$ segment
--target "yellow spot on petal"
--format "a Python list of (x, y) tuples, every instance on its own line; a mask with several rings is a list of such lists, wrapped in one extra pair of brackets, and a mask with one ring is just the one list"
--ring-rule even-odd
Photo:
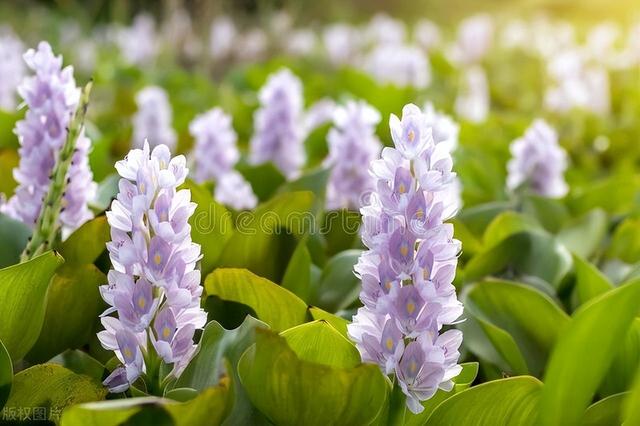
[(160, 167), (161, 169), (165, 169), (166, 167), (166, 162), (163, 160), (161, 160), (160, 163)]
[(162, 259), (160, 254), (158, 253), (157, 252), (153, 259), (155, 264), (158, 265), (161, 263)]
[(416, 211), (416, 217), (421, 220), (424, 218), (424, 212), (422, 208), (421, 208)]
[(143, 193), (145, 192), (146, 188), (146, 187), (144, 183), (140, 183), (140, 192)]
[(400, 248), (400, 252), (401, 256), (406, 257), (408, 255), (409, 247), (407, 245), (403, 244)]
[(171, 329), (170, 331), (169, 327), (165, 326), (163, 329), (162, 334), (164, 339), (168, 339), (169, 335), (170, 337)]
[(393, 346), (393, 340), (391, 338), (387, 338), (386, 342), (386, 346), (388, 350), (392, 350)]
[(415, 311), (416, 307), (414, 303), (412, 302), (408, 302), (406, 306), (407, 313), (411, 315)]
[(415, 132), (412, 130), (410, 130), (408, 134), (408, 136), (409, 142), (413, 142), (415, 138)]
[(390, 290), (392, 285), (392, 281), (391, 280), (387, 280), (385, 283), (385, 286), (387, 290)]
[(415, 374), (417, 370), (417, 366), (416, 362), (412, 360), (410, 364), (409, 368), (412, 374)]
[(130, 348), (126, 347), (123, 352), (125, 358), (127, 359), (132, 357), (133, 356), (132, 352)]
[(406, 188), (404, 184), (400, 184), (399, 189), (398, 187), (398, 191), (401, 195), (402, 194), (406, 193)]
[(145, 298), (141, 296), (138, 300), (138, 305), (140, 309), (144, 309), (146, 305), (146, 300)]
[(164, 213), (161, 213), (160, 218), (161, 221), (167, 221), (168, 217), (166, 212), (162, 212)]

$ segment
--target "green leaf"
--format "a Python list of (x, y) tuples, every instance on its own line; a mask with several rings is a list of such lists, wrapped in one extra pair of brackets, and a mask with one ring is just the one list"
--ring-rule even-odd
[(304, 191), (282, 194), (261, 205), (253, 212), (243, 212), (236, 218), (237, 230), (225, 245), (222, 255), (217, 263), (217, 267), (225, 267), (246, 268), (259, 275), (277, 282), (281, 280), (295, 246), (288, 248), (286, 244), (292, 240), (297, 245), (294, 236), (303, 236), (312, 229), (315, 217), (311, 211), (314, 198), (312, 192)]
[(609, 248), (607, 252), (608, 257), (620, 259), (627, 263), (634, 263), (640, 261), (640, 219), (634, 218), (627, 218), (617, 226), (613, 234)]
[[(120, 176), (114, 173), (109, 175), (101, 181), (98, 185), (96, 196), (94, 200), (90, 203), (90, 207), (95, 211), (99, 213), (109, 209), (111, 202), (116, 196), (119, 190), (118, 184), (120, 180)], [(111, 167), (113, 167), (113, 163), (111, 163)]]
[(533, 377), (527, 376), (519, 376), (484, 383), (470, 388), (451, 397), (438, 406), (429, 418), (426, 424), (428, 426), (447, 425), (468, 426), (534, 425), (542, 386), (540, 381)]
[(195, 398), (186, 402), (177, 402), (166, 398), (150, 397), (135, 398), (79, 404), (65, 410), (62, 416), (61, 426), (116, 426), (127, 424), (190, 426), (221, 425), (229, 411), (228, 400), (228, 388), (224, 386), (219, 386), (214, 388), (207, 388)]
[(77, 374), (59, 365), (53, 364), (40, 364), (27, 369), (15, 375), (10, 397), (6, 405), (7, 410), (29, 407), (45, 407), (51, 421), (61, 414), (64, 409), (73, 405), (85, 402), (96, 401), (104, 399), (108, 392), (99, 382), (87, 376)]
[(535, 276), (557, 287), (563, 278), (570, 269), (572, 260), (569, 252), (551, 236), (545, 233), (528, 231), (514, 234), (508, 237), (495, 246), (472, 258), (468, 263), (464, 271), (465, 282), (473, 282), (489, 275), (495, 275), (509, 268), (514, 272), (524, 275), (530, 275)]
[(522, 211), (528, 216), (534, 218), (547, 230), (552, 233), (557, 233), (564, 225), (570, 216), (568, 210), (562, 202), (555, 199), (529, 194), (523, 199)]
[(362, 254), (362, 250), (347, 250), (336, 255), (329, 260), (323, 270), (318, 286), (314, 291), (312, 299), (312, 304), (331, 312), (336, 312), (349, 306), (357, 300), (360, 290), (360, 281), (354, 274), (353, 269), (358, 260), (359, 256)]
[(284, 275), (281, 285), (305, 301), (308, 301), (311, 289), (311, 265), (312, 267), (311, 257), (307, 248), (305, 238), (299, 242), (290, 260)]
[(0, 333), (0, 338), (14, 361), (21, 359), (31, 348), (35, 343), (42, 327), (45, 315), (47, 290), (52, 276), (59, 265), (63, 263), (63, 257), (50, 251), (23, 263), (0, 270)]
[[(0, 150), (0, 193), (3, 193), (8, 198), (14, 194), (14, 190), (17, 184), (13, 176), (13, 169), (19, 166), (19, 157), (17, 151), (11, 150)], [(1, 110), (0, 114), (2, 114)]]
[(623, 340), (639, 310), (637, 301), (640, 297), (640, 280), (636, 280), (610, 291), (582, 306), (574, 315), (570, 323), (565, 327), (554, 349), (546, 370), (544, 390), (541, 399), (539, 422), (546, 425), (558, 425), (575, 424), (581, 419), (598, 386), (602, 380), (619, 347), (619, 343)]
[(64, 257), (66, 264), (89, 264), (94, 263), (106, 248), (106, 244), (110, 239), (110, 229), (105, 216), (100, 216), (87, 222), (71, 234), (60, 246), (60, 254)]
[(472, 234), (478, 237), (482, 235), (487, 227), (493, 220), (496, 216), (512, 207), (511, 203), (501, 202), (492, 202), (490, 203), (482, 204), (463, 209), (457, 217), (457, 220), (463, 223)]
[(327, 322), (332, 326), (345, 337), (347, 337), (347, 326), (350, 322), (343, 318), (325, 311), (319, 308), (311, 306), (313, 307), (309, 307), (309, 312), (311, 316), (314, 320), (323, 320)]
[(448, 392), (439, 389), (432, 398), (422, 403), (423, 407), (425, 408), (423, 412), (419, 414), (413, 414), (407, 409), (404, 426), (420, 426), (425, 424), (432, 413), (441, 403), (453, 396), (467, 389), (476, 378), (478, 372), (479, 366), (477, 362), (461, 363), (462, 369), (460, 374), (453, 379), (454, 383), (454, 388)]
[(4, 214), (0, 213), (0, 240), (3, 244), (0, 244), (0, 269), (18, 263), (22, 252), (26, 246), (29, 237), (31, 236), (32, 230), (23, 223), (19, 221), (15, 220)]
[(569, 201), (569, 205), (572, 210), (577, 213), (584, 213), (598, 207), (604, 209), (609, 213), (614, 214), (625, 213), (632, 209), (635, 201), (637, 192), (640, 187), (637, 177), (630, 178), (627, 176), (623, 177), (615, 177), (595, 184), (591, 183), (580, 190), (574, 190)]
[(496, 216), (486, 229), (483, 236), (483, 242), (485, 249), (495, 246), (506, 238), (514, 234), (525, 231), (540, 229), (540, 227), (531, 217), (512, 211), (505, 211)]
[(598, 248), (606, 235), (608, 226), (606, 213), (600, 209), (595, 209), (582, 216), (567, 223), (563, 229), (558, 233), (558, 240), (572, 252), (585, 258), (591, 256)]
[(320, 211), (324, 206), (327, 184), (331, 170), (327, 168), (321, 167), (306, 173), (293, 181), (284, 183), (278, 190), (278, 193), (285, 193), (299, 191), (310, 191), (315, 195), (314, 199), (316, 203), (314, 211)]
[(359, 231), (361, 220), (360, 212), (347, 210), (342, 210), (326, 211), (322, 219), (321, 233), (324, 237), (326, 242), (328, 255), (333, 255), (339, 252), (353, 248), (359, 240)]
[(318, 320), (311, 322), (302, 324), (284, 331), (280, 335), (284, 337), (289, 347), (295, 352), (299, 359), (306, 361), (322, 364), (334, 367), (349, 368), (357, 366), (361, 361), (360, 355), (358, 351), (352, 343), (327, 322), (322, 320)]
[(634, 376), (633, 385), (630, 389), (628, 396), (624, 402), (623, 410), (624, 420), (624, 424), (629, 425), (635, 425), (640, 424), (640, 404), (637, 403), (640, 399), (640, 368), (637, 368)]
[(68, 349), (80, 348), (88, 342), (93, 332), (93, 327), (103, 309), (103, 304), (98, 287), (107, 283), (107, 277), (93, 265), (69, 265), (65, 264), (55, 274), (49, 286), (46, 311), (43, 326), (38, 339), (27, 356), (31, 362), (43, 362)]
[(480, 321), (486, 321), (508, 332), (514, 339), (527, 362), (528, 370), (536, 375), (540, 374), (563, 326), (569, 322), (569, 317), (548, 296), (529, 286), (512, 282), (498, 281), (484, 281), (467, 287), (464, 293), (463, 298), (466, 311)]
[(12, 385), (13, 375), (13, 368), (11, 359), (8, 352), (0, 340), (0, 410), (3, 408), (9, 397)]
[(592, 264), (574, 254), (573, 258), (576, 275), (575, 291), (576, 293), (579, 305), (581, 305), (590, 300), (612, 289), (613, 286), (609, 280)]
[(584, 415), (580, 424), (584, 426), (599, 426), (621, 424), (622, 405), (625, 399), (629, 394), (628, 392), (612, 395), (597, 402), (588, 407)]
[(230, 212), (222, 205), (218, 203), (214, 200), (210, 191), (188, 179), (182, 187), (191, 191), (191, 199), (197, 206), (195, 211), (189, 221), (192, 230), (191, 234), (194, 242), (201, 245), (203, 257), (201, 261), (201, 266), (202, 274), (205, 275), (212, 271), (222, 254), (226, 244), (232, 236), (234, 231), (233, 223)]
[(460, 255), (463, 259), (467, 259), (473, 256), (482, 250), (482, 244), (479, 238), (476, 237), (467, 227), (464, 223), (456, 218), (455, 218), (450, 221), (454, 227), (454, 237), (460, 241), (464, 249)]
[(378, 366), (363, 364), (353, 368), (337, 368), (301, 360), (287, 344), (284, 338), (266, 330), (258, 330), (256, 343), (243, 354), (238, 367), (241, 381), (253, 404), (274, 423), (280, 425), (324, 425), (329, 424), (360, 425), (370, 423), (385, 404), (389, 387)]
[(261, 165), (255, 166), (244, 164), (238, 164), (237, 169), (251, 185), (254, 193), (260, 201), (266, 201), (275, 194), (277, 190), (286, 180), (280, 171), (271, 163), (266, 163)]
[(52, 358), (48, 363), (58, 364), (78, 374), (83, 374), (101, 382), (106, 368), (100, 362), (81, 350), (68, 350)]
[(307, 305), (295, 295), (282, 287), (268, 280), (243, 269), (227, 269), (219, 268), (207, 276), (205, 283), (205, 297), (216, 296), (224, 300), (241, 303), (253, 309), (258, 318), (274, 329), (280, 331), (305, 322), (307, 315)]

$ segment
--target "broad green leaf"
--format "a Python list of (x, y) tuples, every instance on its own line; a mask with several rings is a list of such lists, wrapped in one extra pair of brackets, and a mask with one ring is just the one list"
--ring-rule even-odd
[(200, 341), (197, 354), (175, 384), (176, 388), (192, 388), (199, 391), (218, 384), (222, 373), (226, 371), (230, 376), (234, 401), (232, 410), (225, 423), (230, 424), (248, 424), (259, 420), (261, 416), (250, 403), (246, 394), (240, 383), (237, 371), (238, 361), (242, 354), (251, 344), (255, 343), (255, 330), (261, 327), (265, 328), (269, 326), (248, 315), (245, 320), (237, 329), (227, 330), (214, 321), (207, 324)]
[(477, 237), (481, 237), (487, 227), (493, 220), (496, 216), (503, 212), (512, 208), (511, 203), (501, 202), (492, 202), (490, 203), (482, 204), (468, 208), (462, 210), (457, 217), (457, 221), (462, 222), (471, 233)]
[(282, 287), (268, 280), (243, 269), (230, 269), (219, 268), (207, 276), (204, 283), (206, 297), (215, 296), (225, 300), (243, 304), (251, 308), (256, 314), (258, 318), (266, 323), (275, 330), (283, 330), (305, 322), (307, 315), (307, 305), (295, 295)]
[(52, 276), (59, 265), (63, 263), (63, 257), (50, 251), (23, 263), (0, 270), (0, 324), (0, 338), (14, 361), (21, 359), (31, 348), (35, 343), (42, 327), (45, 315), (47, 290)]
[(182, 187), (191, 191), (191, 199), (197, 206), (189, 221), (192, 230), (191, 234), (194, 242), (201, 245), (203, 257), (201, 261), (201, 267), (203, 275), (205, 275), (212, 271), (221, 255), (228, 240), (232, 237), (234, 230), (232, 218), (230, 213), (225, 207), (214, 200), (210, 191), (188, 179)]
[(629, 392), (625, 392), (609, 396), (593, 404), (587, 408), (580, 424), (584, 426), (600, 426), (621, 424), (622, 412), (622, 406), (625, 399), (629, 396)]
[(625, 424), (630, 425), (635, 425), (640, 424), (640, 404), (637, 403), (640, 399), (640, 368), (637, 368), (634, 377), (633, 384), (623, 406), (623, 416)]
[(278, 193), (285, 193), (299, 191), (310, 191), (315, 195), (314, 199), (316, 203), (314, 211), (320, 211), (324, 206), (327, 183), (331, 170), (327, 168), (322, 167), (306, 173), (295, 180), (285, 183), (278, 189)]
[(578, 302), (581, 305), (590, 300), (612, 289), (613, 286), (609, 280), (592, 264), (574, 254), (573, 258), (576, 275), (575, 291), (577, 296)]
[(632, 209), (640, 185), (637, 177), (630, 178), (627, 176), (623, 177), (615, 177), (599, 183), (591, 184), (579, 190), (574, 190), (569, 201), (569, 205), (572, 210), (577, 213), (583, 213), (599, 207), (612, 214), (625, 213)]
[(495, 246), (506, 238), (517, 233), (532, 230), (540, 229), (540, 226), (531, 217), (512, 211), (505, 211), (496, 216), (488, 226), (485, 231), (483, 237), (483, 242), (485, 249)]
[(99, 256), (106, 250), (106, 244), (110, 239), (110, 229), (105, 216), (100, 216), (87, 222), (71, 234), (68, 239), (63, 242), (60, 247), (60, 253), (68, 264), (89, 264), (94, 263)]
[(64, 409), (73, 405), (93, 401), (98, 401), (104, 399), (108, 392), (101, 383), (87, 376), (77, 374), (57, 364), (40, 364), (22, 371), (15, 375), (13, 385), (10, 396), (5, 408), (9, 410), (14, 406), (14, 409), (26, 407), (46, 407), (49, 420), (56, 420), (56, 416), (60, 416)]
[(432, 413), (441, 403), (453, 396), (467, 389), (476, 378), (479, 366), (477, 362), (461, 363), (462, 369), (460, 374), (453, 379), (454, 383), (454, 388), (448, 392), (439, 389), (432, 398), (421, 403), (425, 408), (423, 412), (419, 414), (413, 414), (407, 410), (405, 417), (405, 426), (420, 426), (425, 424)]
[(530, 194), (524, 198), (522, 205), (522, 211), (530, 217), (535, 218), (548, 232), (556, 233), (562, 228), (570, 216), (568, 210), (562, 202), (558, 200), (536, 195)]
[[(237, 229), (225, 246), (216, 266), (225, 267), (246, 268), (259, 275), (277, 282), (281, 280), (291, 255), (295, 249), (297, 242), (294, 237), (307, 234), (314, 227), (315, 217), (311, 211), (313, 204), (314, 197), (312, 193), (307, 191), (282, 194), (261, 205), (253, 212), (243, 212), (236, 219)], [(290, 248), (286, 243), (292, 243)]]
[(512, 282), (500, 281), (485, 281), (466, 287), (463, 297), (465, 308), (467, 312), (479, 320), (488, 322), (508, 332), (516, 342), (528, 365), (528, 370), (537, 375), (541, 373), (548, 357), (557, 339), (559, 332), (569, 321), (569, 317), (548, 296), (529, 286)]
[(8, 198), (14, 194), (14, 190), (17, 184), (13, 176), (13, 169), (19, 165), (19, 157), (17, 152), (13, 150), (0, 150), (0, 193), (3, 193)]
[(558, 235), (558, 240), (573, 253), (586, 258), (592, 255), (599, 247), (607, 232), (607, 215), (602, 209), (595, 209), (573, 220), (565, 225)]
[(328, 255), (334, 255), (342, 251), (354, 248), (359, 240), (359, 232), (361, 221), (361, 217), (360, 213), (356, 211), (346, 210), (334, 210), (325, 212), (322, 218), (321, 234), (325, 237)]
[(640, 280), (635, 280), (610, 291), (582, 306), (573, 316), (572, 320), (564, 329), (553, 351), (546, 370), (544, 390), (541, 399), (539, 422), (546, 425), (563, 425), (577, 423), (582, 417), (597, 388), (606, 372), (639, 309), (637, 301), (640, 297)]
[(311, 316), (314, 320), (323, 320), (327, 322), (332, 326), (345, 337), (347, 337), (347, 325), (350, 323), (345, 319), (343, 318), (325, 311), (319, 308), (311, 306), (309, 308), (309, 312)]
[(361, 363), (361, 359), (360, 354), (353, 344), (326, 321), (320, 320), (299, 325), (283, 331), (280, 335), (284, 337), (289, 347), (295, 352), (299, 359), (306, 361), (335, 367), (348, 368), (354, 367)]
[(623, 339), (618, 343), (618, 347), (614, 358), (597, 393), (601, 397), (623, 392), (629, 389), (632, 384), (633, 376), (628, 372), (635, 371), (640, 364), (640, 318), (635, 318), (630, 328)]
[(610, 257), (620, 259), (627, 263), (634, 263), (640, 260), (640, 219), (634, 218), (628, 218), (617, 226), (613, 234), (607, 254)]
[(454, 226), (454, 237), (459, 240), (462, 244), (463, 250), (460, 256), (464, 259), (468, 259), (482, 250), (482, 244), (481, 240), (474, 235), (467, 227), (464, 223), (456, 218), (455, 218), (450, 221)]
[(520, 375), (528, 374), (528, 368), (525, 360), (518, 346), (513, 338), (509, 333), (486, 320), (469, 315), (465, 315), (466, 320), (458, 326), (464, 333), (465, 345), (469, 350), (480, 358), (486, 360), (500, 368), (501, 372), (506, 373)]
[(353, 272), (353, 268), (362, 252), (362, 250), (347, 250), (336, 255), (330, 259), (324, 267), (318, 287), (314, 289), (312, 300), (312, 304), (331, 312), (336, 312), (349, 306), (357, 299), (360, 291), (360, 282)]
[(509, 268), (517, 274), (535, 276), (557, 287), (563, 278), (570, 269), (572, 260), (569, 252), (551, 236), (542, 232), (531, 232), (527, 231), (514, 234), (508, 237), (495, 246), (477, 255), (470, 260), (464, 270), (465, 281), (472, 282), (489, 275), (495, 275)]
[(224, 357), (230, 359), (234, 365), (246, 348), (255, 342), (255, 330), (260, 327), (269, 328), (266, 324), (248, 315), (241, 326), (232, 330), (226, 330), (219, 323), (212, 321), (206, 325), (198, 345), (198, 351), (188, 366), (175, 384), (174, 388), (191, 388), (200, 391), (208, 387), (216, 386), (224, 369), (223, 362)]
[(68, 350), (58, 355), (50, 360), (49, 363), (58, 364), (72, 371), (77, 374), (83, 374), (101, 382), (105, 371), (105, 366), (85, 352), (76, 349), (74, 350)]
[(305, 238), (299, 242), (290, 260), (284, 275), (281, 285), (305, 301), (308, 301), (311, 289), (311, 265), (312, 267), (311, 257), (307, 248)]
[(542, 387), (542, 383), (534, 377), (526, 376), (519, 376), (484, 383), (480, 385), (471, 387), (449, 398), (438, 406), (433, 412), (426, 423), (427, 426), (445, 425), (470, 426), (534, 425), (538, 409), (538, 404)]
[(0, 409), (1, 411), (9, 397), (12, 385), (13, 377), (13, 368), (11, 359), (8, 352), (0, 340)]
[(125, 424), (130, 424), (186, 426), (216, 426), (222, 424), (228, 412), (228, 389), (225, 385), (212, 388), (207, 388), (195, 398), (186, 402), (177, 402), (166, 398), (150, 397), (133, 398), (98, 402), (92, 402), (76, 405), (65, 410), (62, 416), (61, 426), (117, 426)]
[(287, 344), (284, 338), (266, 330), (258, 330), (256, 344), (252, 346), (243, 354), (238, 367), (241, 381), (253, 404), (275, 424), (284, 425), (324, 425), (328, 424), (359, 425), (370, 423), (385, 404), (389, 387), (378, 366), (363, 364), (353, 368), (337, 368), (301, 360)]
[(56, 273), (50, 283), (44, 320), (39, 337), (27, 356), (31, 362), (43, 362), (62, 352), (67, 349), (79, 348), (85, 345), (94, 331), (93, 327), (103, 309), (103, 304), (98, 287), (107, 283), (107, 277), (92, 264), (78, 265), (70, 265), (64, 264)]
[(0, 269), (20, 262), (20, 256), (26, 245), (28, 240), (32, 233), (31, 229), (21, 222), (13, 219), (4, 214), (0, 213), (0, 242)]
[(260, 201), (265, 201), (272, 197), (276, 192), (277, 190), (286, 180), (280, 171), (271, 163), (266, 163), (261, 165), (255, 166), (244, 164), (238, 164), (237, 169), (252, 186), (253, 191)]

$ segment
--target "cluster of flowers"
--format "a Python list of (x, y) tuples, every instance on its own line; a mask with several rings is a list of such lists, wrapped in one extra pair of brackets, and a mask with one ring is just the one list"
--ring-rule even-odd
[(329, 155), (325, 160), (324, 165), (332, 168), (327, 188), (327, 209), (360, 209), (363, 195), (368, 193), (375, 189), (375, 180), (368, 172), (366, 166), (378, 157), (382, 145), (375, 133), (375, 127), (380, 121), (380, 113), (365, 102), (349, 101), (345, 106), (336, 108), (334, 115), (334, 126), (328, 133)]
[(303, 143), (305, 134), (303, 105), (302, 82), (286, 68), (274, 74), (270, 75), (266, 83), (259, 92), (259, 99), (262, 106), (256, 112), (254, 118), (255, 127), (253, 136), (250, 143), (250, 159), (255, 165), (271, 161), (289, 179), (295, 178), (306, 161), (306, 155)]
[[(15, 193), (5, 204), (0, 205), (0, 211), (33, 227), (37, 220), (42, 206), (42, 202), (50, 185), (50, 176), (61, 148), (67, 136), (67, 127), (79, 101), (80, 91), (76, 86), (72, 66), (62, 67), (62, 57), (54, 55), (49, 44), (41, 41), (36, 50), (30, 49), (23, 55), (27, 65), (35, 74), (24, 79), (18, 88), (19, 93), (28, 107), (25, 118), (17, 123), (15, 129), (20, 145), (20, 163), (13, 173), (15, 179), (18, 183)], [(88, 163), (88, 153), (91, 147), (91, 142), (85, 135), (83, 130), (78, 137), (76, 148), (67, 177), (67, 188), (62, 201), (62, 209), (59, 219), (64, 238), (93, 216), (87, 205), (95, 196), (97, 187)]]
[[(100, 287), (101, 295), (109, 307), (102, 315), (101, 322), (105, 329), (97, 334), (103, 348), (114, 351), (121, 364), (103, 383), (113, 392), (124, 391), (146, 372), (148, 381), (164, 381), (164, 377), (158, 377), (160, 361), (173, 368), (167, 377), (180, 377), (196, 350), (193, 340), (195, 331), (202, 328), (206, 321), (206, 314), (200, 307), (200, 271), (195, 269), (196, 263), (200, 258), (200, 246), (192, 242), (188, 220), (197, 206), (190, 201), (190, 191), (175, 189), (184, 182), (188, 172), (184, 155), (172, 157), (167, 146), (159, 145), (150, 152), (149, 146), (146, 142), (142, 149), (132, 149), (123, 161), (116, 162), (116, 169), (121, 177), (118, 194), (107, 214), (112, 240), (107, 245), (113, 267), (108, 274), (108, 285)], [(116, 311), (117, 318), (110, 315)]]
[(232, 126), (232, 118), (219, 108), (215, 108), (196, 117), (190, 124), (189, 129), (191, 134), (195, 139), (195, 146), (193, 154), (195, 162), (195, 170), (194, 177), (196, 181), (201, 182), (211, 180), (216, 182), (215, 197), (218, 202), (238, 210), (251, 209), (257, 205), (257, 199), (250, 185), (234, 167), (241, 156), (237, 147), (237, 135)]
[(384, 148), (380, 159), (373, 162), (370, 169), (377, 182), (376, 191), (372, 193), (369, 204), (362, 208), (363, 220), (362, 240), (369, 250), (362, 254), (354, 270), (362, 282), (361, 300), (364, 306), (359, 309), (348, 329), (349, 335), (355, 343), (364, 361), (378, 364), (385, 374), (394, 374), (398, 384), (407, 397), (407, 406), (414, 414), (424, 410), (421, 402), (433, 396), (438, 389), (449, 390), (453, 387), (452, 379), (462, 371), (458, 363), (462, 332), (452, 329), (442, 332), (443, 326), (454, 324), (464, 310), (457, 298), (453, 283), (461, 243), (453, 238), (453, 225), (444, 222), (447, 208), (440, 200), (445, 198), (438, 193), (450, 191), (455, 175), (452, 171), (452, 162), (447, 145), (435, 142), (425, 116), (417, 106), (411, 104), (404, 107), (401, 121), (392, 114), (390, 124), (394, 147)]
[(177, 138), (176, 133), (171, 124), (173, 115), (171, 106), (168, 99), (167, 93), (161, 87), (153, 86), (148, 86), (139, 91), (136, 95), (136, 102), (138, 109), (133, 119), (133, 146), (140, 149), (148, 139), (153, 146), (166, 145), (171, 151), (175, 149)]
[(568, 186), (564, 178), (564, 172), (567, 167), (567, 154), (558, 143), (558, 136), (555, 130), (542, 119), (536, 119), (526, 131), (524, 136), (515, 140), (510, 147), (512, 157), (507, 166), (508, 170), (507, 187), (512, 191), (522, 186), (540, 195), (548, 197), (563, 197), (568, 191)]

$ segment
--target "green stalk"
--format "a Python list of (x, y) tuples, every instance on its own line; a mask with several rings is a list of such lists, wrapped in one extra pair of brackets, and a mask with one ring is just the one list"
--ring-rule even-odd
[(26, 261), (50, 249), (55, 241), (60, 227), (58, 219), (63, 206), (63, 198), (67, 183), (67, 175), (76, 147), (78, 137), (84, 126), (84, 121), (88, 105), (92, 82), (90, 82), (83, 88), (78, 106), (71, 120), (68, 128), (67, 137), (61, 149), (56, 163), (52, 172), (51, 182), (45, 198), (31, 238), (21, 256), (21, 262)]

